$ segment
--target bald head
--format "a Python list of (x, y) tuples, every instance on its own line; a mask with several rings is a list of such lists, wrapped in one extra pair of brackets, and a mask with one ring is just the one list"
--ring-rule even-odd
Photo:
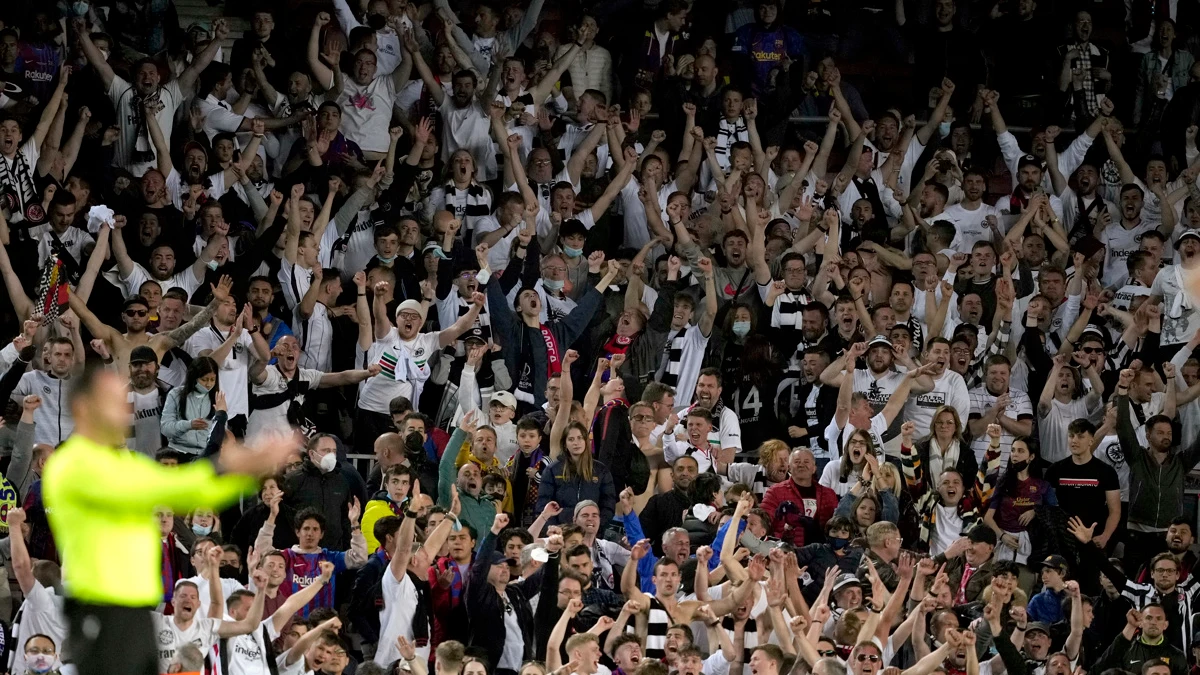
[(401, 463), (404, 458), (405, 451), (402, 437), (398, 433), (389, 432), (383, 434), (377, 438), (374, 444), (374, 452), (382, 470)]
[(697, 84), (707, 87), (716, 81), (718, 71), (715, 60), (710, 56), (705, 54), (697, 57), (694, 62), (695, 76)]

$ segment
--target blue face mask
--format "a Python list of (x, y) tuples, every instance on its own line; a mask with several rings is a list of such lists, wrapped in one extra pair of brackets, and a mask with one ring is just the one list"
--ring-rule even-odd
[(72, 13), (76, 16), (82, 16), (86, 15), (89, 9), (89, 2), (77, 1), (72, 4)]
[(564, 245), (563, 250), (566, 255), (571, 258), (576, 258), (580, 257), (583, 253), (583, 249), (578, 249), (565, 246)]
[(939, 135), (944, 138), (948, 137), (950, 132), (951, 126), (951, 122), (947, 121), (944, 121), (939, 124), (938, 131)]
[(198, 382), (197, 382), (195, 386), (198, 391), (203, 394), (207, 394), (211, 391), (211, 387), (206, 386)]
[(565, 284), (565, 280), (553, 280), (543, 279), (542, 282), (544, 287), (549, 290), (555, 292), (561, 291)]
[(193, 523), (191, 527), (193, 532), (198, 536), (206, 536), (211, 533), (213, 528), (210, 526), (203, 526), (196, 523)]
[(745, 337), (750, 332), (751, 326), (751, 322), (747, 321), (735, 321), (732, 326), (732, 330), (735, 335), (739, 337)]
[(849, 539), (841, 537), (831, 537), (829, 540), (830, 546), (836, 551), (844, 549), (849, 545)]
[(396, 258), (395, 256), (389, 257), (384, 257), (377, 255), (376, 258), (379, 262), (385, 265), (390, 265), (394, 262)]

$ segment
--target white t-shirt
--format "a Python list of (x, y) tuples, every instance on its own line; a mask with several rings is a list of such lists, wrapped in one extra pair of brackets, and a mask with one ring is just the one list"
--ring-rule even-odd
[(94, 244), (94, 239), (89, 233), (77, 227), (69, 226), (61, 235), (54, 235), (48, 224), (30, 228), (31, 235), (38, 236), (38, 263), (40, 268), (45, 266), (51, 254), (55, 236), (65, 248), (67, 253), (81, 266), (83, 265), (83, 249), (89, 244)]
[(390, 76), (379, 75), (366, 85), (361, 85), (349, 77), (342, 77), (342, 90), (337, 100), (341, 107), (343, 116), (341, 130), (347, 139), (356, 143), (363, 151), (376, 152), (387, 152), (390, 143), (389, 128), (395, 91), (393, 80)]
[(278, 272), (278, 277), (286, 306), (290, 309), (296, 307), (307, 292), (312, 282), (312, 270), (304, 268), (298, 265), (283, 261)]
[[(246, 435), (250, 437), (267, 430), (277, 430), (286, 431), (290, 428), (287, 419), (288, 401), (280, 405), (270, 409), (256, 409), (249, 414)], [(257, 396), (282, 393), (287, 390), (289, 380), (285, 379), (277, 367), (268, 366), (265, 370), (266, 378), (262, 384), (253, 384), (253, 393)], [(316, 389), (323, 373), (317, 370), (298, 368), (299, 380), (309, 385), (310, 389)]]
[(1145, 219), (1141, 219), (1138, 225), (1129, 229), (1125, 228), (1119, 220), (1112, 222), (1103, 232), (1100, 240), (1105, 246), (1107, 251), (1102, 282), (1106, 288), (1110, 288), (1123, 286), (1128, 278), (1126, 259), (1130, 254), (1141, 249), (1140, 238), (1141, 234), (1154, 229), (1154, 225)]
[(328, 308), (319, 301), (314, 304), (312, 313), (307, 319), (302, 318), (299, 303), (293, 310), (293, 321), (291, 325), (302, 350), (299, 363), (301, 367), (317, 370), (321, 372), (329, 372), (332, 368), (332, 325), (328, 316)]
[(1040, 417), (1038, 426), (1041, 445), (1040, 456), (1048, 462), (1053, 463), (1067, 458), (1071, 455), (1067, 445), (1067, 427), (1075, 420), (1081, 418), (1091, 418), (1099, 411), (1099, 405), (1089, 410), (1084, 396), (1066, 403), (1051, 398), (1050, 409), (1046, 415)]
[(382, 370), (379, 374), (366, 380), (360, 392), (358, 405), (361, 409), (388, 415), (390, 401), (397, 396), (405, 396), (414, 401), (418, 400), (424, 384), (430, 374), (429, 359), (437, 358), (440, 351), (440, 332), (418, 334), (412, 341), (401, 340), (396, 329), (392, 328), (384, 338), (375, 341), (367, 352), (366, 365), (379, 364)]
[[(1200, 326), (1200, 316), (1185, 295), (1182, 301), (1178, 298), (1182, 291), (1177, 274), (1178, 265), (1167, 265), (1160, 270), (1151, 287), (1151, 296), (1163, 297), (1161, 342), (1164, 346), (1185, 343), (1190, 340)], [(1180, 276), (1183, 270), (1179, 269)]]
[(931, 534), (930, 547), (930, 555), (937, 555), (942, 553), (962, 535), (962, 519), (958, 512), (958, 506), (943, 506), (939, 504), (935, 506), (936, 512), (936, 528)]
[[(133, 150), (149, 152), (153, 157), (154, 151), (153, 145), (145, 133), (139, 139), (139, 130), (132, 109), (132, 101), (136, 91), (130, 83), (115, 74), (108, 90), (108, 94), (116, 112), (116, 124), (119, 129), (118, 139), (114, 146), (114, 157), (113, 164), (129, 170), (134, 176), (141, 177), (148, 169), (157, 167), (156, 160), (133, 162)], [(164, 105), (155, 116), (164, 138), (170, 139), (172, 134), (175, 112), (191, 93), (182, 91), (177, 78), (158, 88), (158, 99)]]
[(163, 446), (161, 432), (161, 417), (163, 401), (158, 390), (155, 386), (149, 393), (143, 394), (130, 389), (128, 393), (128, 399), (131, 405), (131, 427), (132, 435), (127, 438), (126, 447), (153, 458), (159, 449)]
[(463, 108), (457, 108), (452, 96), (446, 96), (439, 110), (443, 118), (442, 131), (442, 160), (448, 162), (452, 154), (459, 149), (467, 149), (475, 159), (477, 166), (476, 180), (483, 182), (492, 180), (497, 176), (496, 150), (490, 135), (490, 121), (487, 112), (477, 100), (472, 100), (470, 104)]
[(934, 414), (941, 405), (949, 405), (957, 411), (960, 419), (966, 419), (970, 412), (970, 397), (964, 380), (961, 375), (946, 368), (942, 376), (934, 381), (934, 387), (932, 391), (922, 394), (915, 394), (910, 396), (903, 410), (903, 420), (913, 422), (916, 428), (914, 437), (919, 438), (929, 434)]
[(23, 644), (31, 637), (40, 634), (50, 637), (61, 652), (67, 633), (67, 622), (63, 613), (63, 598), (57, 595), (53, 589), (48, 589), (39, 582), (35, 581), (35, 585), (25, 598), (16, 642), (21, 648), (13, 649), (14, 658), (10, 672), (15, 673), (26, 673)]
[(148, 281), (154, 281), (158, 283), (164, 293), (171, 288), (176, 287), (182, 288), (188, 293), (189, 297), (198, 289), (204, 279), (197, 278), (191, 266), (181, 270), (176, 270), (172, 276), (165, 280), (155, 279), (141, 264), (135, 263), (134, 267), (129, 276), (121, 279), (122, 290), (126, 299), (137, 296), (142, 285)]
[[(252, 338), (243, 331), (223, 363), (218, 364), (220, 390), (225, 393), (229, 417), (249, 414), (248, 387), (248, 370), (251, 363), (257, 359), (254, 354)], [(217, 350), (229, 335), (220, 332), (211, 324), (197, 331), (182, 347), (194, 358), (203, 350)]]
[(273, 618), (269, 617), (262, 621), (259, 627), (249, 634), (236, 636), (228, 639), (226, 645), (229, 666), (227, 675), (268, 675), (270, 671), (266, 661), (267, 650), (263, 638), (263, 631), (266, 630), (268, 639), (275, 640), (281, 634), (276, 630)]
[(203, 99), (197, 99), (196, 106), (204, 115), (204, 130), (210, 142), (218, 133), (227, 132), (237, 132), (245, 116), (234, 113), (227, 102), (219, 100), (211, 93)]
[(975, 243), (979, 241), (991, 241), (990, 229), (983, 226), (987, 216), (996, 216), (997, 226), (1002, 222), (999, 216), (999, 212), (994, 206), (984, 203), (974, 210), (969, 210), (959, 203), (948, 206), (940, 216), (935, 217), (933, 221), (944, 220), (949, 221), (955, 226), (956, 234), (951, 244), (951, 248), (961, 253), (970, 254)]
[[(401, 657), (397, 646), (397, 637), (404, 636), (411, 644), (414, 640), (412, 624), (418, 600), (417, 590), (407, 573), (403, 573), (398, 581), (393, 574), (389, 565), (382, 575), (381, 583), (384, 605), (379, 614), (380, 620), (380, 629), (378, 647), (374, 660), (378, 664), (385, 667)], [(430, 652), (429, 645), (417, 648), (417, 653), (420, 658), (427, 659)]]
[(177, 650), (184, 644), (191, 643), (197, 646), (202, 654), (208, 654), (219, 639), (218, 631), (222, 623), (222, 620), (207, 618), (194, 618), (187, 630), (181, 630), (171, 617), (155, 612), (152, 615), (159, 654), (160, 672), (166, 673), (177, 655)]
[[(208, 614), (211, 604), (209, 596), (209, 580), (204, 575), (199, 575), (182, 580), (195, 584), (197, 588), (200, 600), (201, 607), (196, 616), (203, 616)], [(242, 584), (233, 579), (221, 578), (221, 587), (223, 600), (227, 600), (233, 592), (245, 588)]]

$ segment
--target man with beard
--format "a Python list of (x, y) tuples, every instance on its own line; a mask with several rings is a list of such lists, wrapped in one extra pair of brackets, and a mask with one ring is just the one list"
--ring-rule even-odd
[(1127, 267), (1124, 261), (1130, 253), (1140, 250), (1140, 240), (1143, 233), (1156, 229), (1165, 236), (1170, 236), (1176, 221), (1173, 207), (1163, 211), (1161, 223), (1156, 223), (1143, 217), (1144, 190), (1133, 184), (1125, 184), (1120, 191), (1120, 220), (1109, 224), (1102, 228), (1099, 222), (1096, 226), (1096, 236), (1105, 246), (1108, 252), (1103, 279), (1104, 286), (1111, 288), (1123, 286), (1127, 278)]
[[(1031, 200), (1035, 194), (1045, 194), (1043, 183), (1044, 174), (1041, 161), (1031, 154), (1027, 154), (1020, 157), (1016, 164), (1018, 170), (1013, 174), (1016, 178), (1016, 186), (1009, 198), (999, 200), (996, 205), (1001, 214), (1007, 216), (1017, 216), (1032, 206)], [(1063, 209), (1062, 201), (1055, 194), (1048, 194), (1050, 206), (1055, 218), (1062, 219)]]
[[(638, 591), (636, 568), (632, 565), (627, 566), (622, 575), (621, 585), (623, 594), (635, 605), (638, 612), (636, 619), (637, 633), (646, 636), (646, 657), (661, 659), (667, 655), (665, 650), (669, 626), (688, 623), (698, 616), (698, 610), (705, 605), (709, 606), (714, 617), (722, 617), (744, 602), (757, 587), (757, 583), (742, 582), (730, 593), (719, 599), (705, 603), (699, 600), (677, 600), (680, 586), (680, 565), (673, 559), (662, 557), (655, 566), (653, 577), (655, 588), (654, 595)], [(649, 540), (643, 539), (636, 544), (631, 552), (631, 560), (640, 560), (651, 549)]]
[[(722, 396), (723, 389), (720, 371), (715, 368), (703, 368), (695, 382), (695, 402), (678, 412), (679, 421), (684, 423), (682, 427), (678, 425), (673, 429), (676, 434), (687, 433), (686, 422), (687, 416), (693, 408), (704, 408), (709, 411), (712, 428), (708, 434), (708, 442), (718, 450), (717, 457), (720, 461), (726, 463), (734, 461), (735, 456), (742, 453), (741, 424), (737, 413), (731, 408), (725, 406)], [(676, 393), (676, 398), (683, 398)]]
[(466, 149), (472, 156), (482, 158), (477, 178), (483, 182), (496, 178), (495, 148), (490, 133), (491, 124), (488, 108), (498, 89), (501, 77), (490, 77), (486, 88), (478, 89), (478, 76), (471, 70), (460, 70), (454, 73), (452, 80), (452, 93), (448, 95), (445, 89), (427, 65), (415, 40), (406, 38), (402, 42), (406, 57), (411, 56), (414, 67), (425, 84), (425, 88), (443, 117), (441, 146), (444, 161), (449, 162), (451, 157), (457, 150)]
[(270, 353), (275, 362), (249, 373), (252, 386), (247, 433), (252, 436), (270, 430), (287, 430), (303, 421), (303, 415), (300, 409), (304, 404), (306, 393), (312, 389), (336, 387), (356, 384), (376, 375), (382, 370), (378, 364), (372, 364), (366, 369), (329, 373), (298, 367), (301, 349), (297, 337), (287, 336), (280, 339)]
[(933, 365), (929, 373), (933, 386), (929, 392), (921, 393), (909, 399), (904, 412), (904, 419), (914, 424), (916, 437), (925, 437), (930, 433), (935, 411), (942, 406), (949, 406), (955, 409), (961, 419), (970, 412), (971, 402), (967, 387), (961, 375), (948, 368), (951, 357), (950, 341), (941, 337), (936, 337), (931, 340), (924, 356), (924, 363)]
[(773, 536), (798, 548), (819, 539), (838, 504), (838, 495), (831, 489), (816, 482), (816, 464), (812, 451), (802, 448), (792, 452), (788, 461), (788, 480), (779, 483), (767, 490), (762, 500), (761, 508), (771, 517)]
[(68, 299), (72, 309), (96, 339), (103, 340), (119, 372), (128, 368), (130, 354), (133, 348), (144, 345), (150, 347), (159, 359), (175, 348), (185, 344), (214, 317), (217, 310), (228, 299), (233, 280), (225, 275), (217, 286), (211, 286), (213, 299), (208, 306), (187, 323), (170, 330), (163, 330), (153, 335), (147, 333), (150, 309), (148, 304), (141, 296), (134, 295), (125, 301), (122, 312), (122, 317), (127, 330), (123, 334), (99, 320), (88, 308), (85, 299), (71, 293)]
[[(485, 531), (498, 511), (493, 499), (482, 491), (483, 479), (480, 465), (469, 461), (458, 467), (456, 479), (455, 464), (463, 444), (468, 438), (476, 436), (476, 419), (481, 415), (473, 411), (461, 418), (439, 461), (438, 505), (448, 509), (457, 504), (461, 506), (460, 520), (472, 527), (475, 532)], [(490, 431), (490, 427), (479, 427), (480, 431)]]
[(987, 433), (991, 424), (998, 424), (1002, 431), (1000, 438), (1000, 466), (1007, 466), (1013, 438), (1019, 436), (1027, 436), (1032, 433), (1033, 411), (1032, 404), (1026, 392), (1010, 388), (1011, 365), (1006, 357), (998, 355), (988, 358), (984, 374), (984, 384), (970, 391), (971, 403), (968, 426), (974, 440), (972, 448), (978, 459), (982, 459), (988, 450), (989, 443)]
[[(640, 590), (647, 593), (655, 593), (655, 586), (653, 576), (654, 569), (659, 559), (654, 549), (660, 550), (663, 558), (674, 560), (681, 568), (691, 555), (690, 540), (687, 530), (680, 527), (672, 527), (664, 532), (660, 539), (642, 559), (637, 562)], [(628, 487), (621, 493), (617, 508), (618, 518), (622, 518), (626, 529), (627, 538), (631, 541), (640, 541), (646, 537), (635, 507), (634, 496)], [(630, 561), (626, 555), (625, 565)]]
[[(898, 384), (888, 396), (882, 409), (876, 412), (867, 392), (867, 383), (860, 387), (856, 382), (856, 376), (847, 371), (842, 373), (838, 387), (837, 411), (824, 432), (831, 454), (836, 447), (839, 458), (830, 461), (823, 470), (820, 483), (834, 490), (840, 498), (852, 487), (846, 482), (853, 472), (842, 470), (842, 462), (850, 461), (854, 472), (861, 473), (867, 452), (866, 444), (861, 438), (853, 439), (856, 431), (861, 430), (868, 434), (875, 454), (883, 455), (885, 447), (884, 438), (902, 410), (914, 384), (932, 370), (934, 363), (919, 367), (915, 366), (900, 376)], [(853, 364), (867, 349), (866, 343), (859, 342), (851, 346), (847, 353), (846, 364)], [(886, 339), (878, 337), (873, 342)], [(899, 437), (899, 425), (895, 433)], [(901, 454), (897, 446), (896, 455)]]
[[(875, 122), (867, 120), (849, 150), (845, 164), (834, 181), (848, 181), (848, 185), (838, 198), (838, 202), (844, 227), (840, 236), (843, 247), (847, 247), (851, 239), (864, 235), (864, 229), (873, 224), (883, 223), (885, 217), (893, 220), (900, 218), (902, 205), (896, 200), (893, 189), (880, 177), (878, 169), (885, 161), (873, 146), (867, 146), (867, 136), (875, 127)], [(858, 213), (854, 214), (854, 207), (863, 198), (871, 204), (869, 209), (860, 206)], [(852, 121), (847, 123), (847, 128), (858, 125)], [(877, 133), (876, 138), (881, 138), (883, 134)], [(863, 228), (856, 231), (855, 226)], [(853, 214), (853, 219), (846, 219)]]
[(980, 169), (969, 169), (963, 173), (962, 180), (963, 199), (958, 203), (945, 207), (939, 219), (948, 221), (954, 225), (957, 232), (954, 248), (959, 252), (966, 253), (970, 252), (977, 241), (993, 238), (990, 231), (998, 226), (1000, 211), (982, 200), (987, 191), (987, 179)]
[[(247, 613), (240, 620), (226, 621), (211, 616), (211, 614), (223, 614), (223, 609), (218, 603), (208, 617), (196, 617), (201, 605), (198, 588), (193, 582), (181, 581), (177, 586), (171, 602), (173, 613), (170, 617), (157, 612), (152, 613), (155, 634), (158, 639), (160, 672), (166, 672), (180, 647), (185, 644), (193, 643), (200, 647), (202, 654), (208, 654), (219, 640), (248, 634), (257, 630), (262, 619), (266, 581), (266, 573), (256, 573), (257, 580), (262, 582)], [(213, 567), (219, 559), (219, 547), (213, 547), (218, 555), (214, 557)]]
[(134, 75), (134, 82), (130, 83), (116, 75), (103, 54), (92, 41), (88, 32), (84, 18), (73, 19), (72, 24), (83, 52), (91, 66), (97, 71), (115, 108), (119, 131), (113, 164), (129, 171), (138, 178), (154, 166), (155, 148), (149, 135), (144, 107), (147, 102), (156, 102), (157, 111), (154, 116), (165, 138), (171, 138), (176, 110), (191, 96), (193, 87), (199, 75), (214, 59), (229, 33), (227, 21), (221, 18), (214, 20), (212, 27), (213, 39), (173, 81), (163, 86), (157, 65), (150, 59), (142, 59), (129, 69)]
[[(838, 388), (845, 378), (844, 371), (850, 371), (853, 391), (863, 393), (874, 414), (880, 413), (894, 400), (899, 406), (903, 406), (910, 390), (905, 390), (896, 402), (901, 386), (909, 377), (893, 368), (897, 356), (908, 369), (908, 373), (917, 373), (917, 367), (905, 353), (897, 355), (890, 340), (879, 334), (868, 343), (855, 343), (845, 356), (833, 362), (821, 375), (822, 384)], [(933, 369), (931, 365), (915, 375), (916, 379), (910, 384), (912, 392), (920, 394), (933, 390), (933, 379), (927, 375)], [(876, 450), (882, 452), (885, 444), (899, 433), (899, 425), (892, 429), (893, 419), (888, 419), (886, 429), (879, 429)], [(857, 358), (866, 353), (866, 369), (857, 369)], [(839, 434), (836, 446), (841, 447), (840, 437), (846, 434)], [(898, 449), (891, 454), (898, 455)], [(873, 422), (870, 427), (875, 431)], [(842, 427), (845, 423), (836, 425)]]
[(124, 237), (127, 220), (124, 216), (116, 216), (115, 227), (111, 241), (113, 255), (117, 262), (120, 286), (126, 298), (134, 297), (145, 282), (156, 281), (164, 292), (175, 287), (183, 288), (190, 294), (194, 293), (203, 283), (209, 264), (214, 262), (220, 250), (226, 243), (226, 235), (215, 233), (211, 236), (192, 265), (176, 273), (176, 255), (174, 245), (168, 241), (161, 242), (150, 250), (149, 269), (135, 262), (128, 253)]
[[(1167, 614), (1163, 605), (1158, 602), (1151, 602), (1144, 605), (1141, 610), (1131, 608), (1126, 614), (1126, 626), (1093, 666), (1093, 670), (1102, 670), (1114, 667), (1130, 668), (1148, 675), (1161, 666), (1166, 666), (1170, 675), (1184, 675), (1188, 672), (1187, 657), (1178, 644), (1180, 629)], [(1190, 624), (1191, 615), (1183, 617), (1183, 624)], [(1182, 644), (1190, 644), (1186, 638)]]
[(1161, 319), (1162, 323), (1161, 342), (1163, 346), (1172, 348), (1167, 353), (1172, 353), (1193, 336), (1200, 327), (1200, 316), (1192, 306), (1192, 302), (1184, 293), (1184, 270), (1195, 269), (1200, 262), (1200, 232), (1193, 230), (1185, 230), (1176, 241), (1174, 245), (1181, 261), (1177, 264), (1164, 266), (1159, 272), (1151, 288), (1151, 302), (1161, 303)]
[(379, 67), (376, 53), (368, 49), (358, 49), (353, 56), (353, 66), (350, 73), (336, 79), (333, 71), (318, 56), (321, 29), (332, 21), (328, 12), (319, 12), (313, 25), (307, 51), (308, 63), (318, 83), (332, 95), (336, 92), (338, 104), (343, 112), (342, 128), (348, 140), (355, 143), (363, 150), (365, 158), (372, 160), (381, 159), (388, 149), (392, 103), (397, 90), (408, 82), (410, 68), (398, 68), (389, 72)]
[(1059, 193), (1063, 204), (1063, 218), (1065, 227), (1069, 235), (1093, 232), (1104, 224), (1119, 220), (1120, 213), (1115, 205), (1104, 198), (1098, 191), (1101, 183), (1099, 170), (1093, 163), (1085, 161), (1081, 164), (1073, 175), (1069, 184), (1053, 165), (1048, 168), (1051, 176), (1059, 185), (1067, 184)]
[(885, 330), (889, 331), (897, 324), (907, 327), (911, 334), (913, 345), (918, 352), (925, 351), (928, 337), (925, 323), (912, 312), (916, 293), (916, 288), (911, 280), (902, 278), (892, 281), (890, 289), (888, 304), (894, 313), (894, 321), (893, 326), (876, 326), (881, 331)]
[[(873, 141), (867, 141), (867, 147), (874, 152), (872, 178), (877, 185), (884, 185), (891, 181), (885, 181), (881, 170), (893, 154), (900, 153), (898, 167), (892, 167), (892, 171), (899, 170), (896, 185), (904, 192), (911, 192), (910, 185), (914, 168), (925, 148), (944, 119), (950, 104), (950, 100), (956, 89), (955, 83), (943, 77), (940, 83), (940, 96), (925, 125), (915, 128), (915, 119), (910, 116), (902, 121), (900, 113), (889, 107), (874, 120), (875, 133)], [(840, 118), (845, 124), (848, 138), (857, 138), (861, 129), (841, 91), (840, 74), (828, 80)], [(905, 137), (910, 138), (906, 147), (899, 147)], [(929, 89), (921, 93), (921, 100), (926, 100)], [(907, 129), (915, 129), (909, 137)]]
[[(1166, 552), (1170, 553), (1175, 560), (1179, 571), (1178, 583), (1183, 583), (1190, 574), (1197, 561), (1197, 555), (1191, 551), (1191, 546), (1195, 541), (1192, 522), (1185, 516), (1181, 515), (1173, 519), (1165, 534)], [(1152, 566), (1146, 565), (1140, 571), (1136, 581), (1140, 583), (1147, 583), (1152, 579), (1153, 571)]]
[(791, 398), (791, 412), (793, 424), (787, 428), (792, 442), (800, 443), (807, 442), (816, 459), (818, 471), (822, 470), (825, 464), (837, 455), (836, 449), (831, 451), (824, 436), (826, 420), (832, 419), (836, 406), (838, 388), (822, 384), (820, 377), (830, 363), (829, 354), (818, 346), (811, 346), (804, 350), (801, 365), (801, 383)]
[(130, 437), (126, 440), (126, 447), (151, 457), (165, 445), (161, 432), (160, 421), (163, 403), (170, 386), (158, 380), (159, 360), (153, 348), (141, 344), (131, 350), (128, 357), (130, 377), (130, 402), (132, 406), (133, 418)]
[[(1171, 418), (1165, 415), (1156, 415), (1144, 421), (1144, 434), (1138, 434), (1131, 420), (1131, 412), (1128, 403), (1132, 381), (1140, 374), (1131, 368), (1141, 364), (1136, 361), (1120, 373), (1114, 400), (1117, 410), (1117, 428), (1122, 450), (1130, 471), (1130, 492), (1127, 541), (1133, 546), (1126, 559), (1129, 570), (1139, 569), (1141, 561), (1161, 550), (1171, 518), (1184, 499), (1183, 483), (1186, 475), (1200, 462), (1200, 443), (1193, 440), (1180, 446), (1178, 451), (1173, 451), (1176, 445)], [(1163, 408), (1169, 412), (1171, 394), (1175, 392), (1175, 365), (1168, 363), (1163, 366), (1166, 379), (1168, 405)]]
[(698, 472), (698, 463), (692, 455), (682, 455), (673, 462), (671, 475), (673, 488), (668, 492), (656, 494), (650, 497), (640, 514), (639, 518), (646, 536), (652, 542), (660, 542), (663, 534), (668, 530), (682, 525), (684, 512), (690, 510), (695, 502), (690, 492)]

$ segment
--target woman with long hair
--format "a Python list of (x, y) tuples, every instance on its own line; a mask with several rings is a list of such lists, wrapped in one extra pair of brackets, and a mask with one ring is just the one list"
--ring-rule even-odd
[(831, 469), (827, 464), (826, 471), (836, 474), (837, 480), (833, 485), (828, 486), (840, 495), (845, 495), (864, 475), (864, 471), (868, 465), (867, 457), (874, 458), (878, 455), (869, 431), (865, 429), (855, 429), (849, 436), (846, 441), (842, 457), (831, 461), (830, 465), (837, 464)]
[(163, 435), (167, 438), (169, 447), (189, 455), (198, 456), (204, 451), (216, 412), (217, 397), (219, 392), (218, 366), (211, 357), (203, 356), (195, 358), (188, 367), (184, 384), (174, 388), (168, 393), (163, 406), (161, 425)]
[[(898, 501), (894, 492), (890, 490), (877, 490), (873, 484), (882, 472), (877, 458), (872, 453), (865, 456), (865, 464), (862, 470), (862, 476), (840, 500), (834, 515), (849, 518), (855, 527), (852, 537), (863, 536), (870, 525), (880, 521), (896, 522), (899, 518)], [(856, 437), (852, 434), (851, 441)]]
[(544, 469), (539, 486), (536, 512), (541, 512), (549, 501), (555, 501), (563, 509), (555, 524), (571, 522), (576, 503), (591, 499), (599, 505), (602, 523), (608, 523), (613, 518), (617, 495), (610, 472), (604, 464), (593, 459), (587, 425), (571, 420), (573, 385), (569, 368), (580, 356), (575, 350), (567, 350), (564, 356), (560, 381), (559, 403), (550, 436), (550, 456), (554, 461)]
[(889, 461), (881, 463), (872, 480), (872, 488), (879, 493), (889, 493), (896, 497), (898, 504), (898, 520), (892, 521), (899, 527), (904, 541), (912, 541), (918, 536), (919, 530), (918, 525), (919, 519), (912, 496), (905, 487), (905, 483), (900, 470), (895, 464)]
[(984, 518), (984, 523), (996, 532), (998, 539), (995, 555), (995, 560), (1010, 560), (1023, 564), (1027, 562), (1032, 548), (1028, 532), (1028, 526), (1036, 516), (1037, 507), (1058, 505), (1053, 487), (1042, 478), (1040, 468), (1037, 464), (1038, 448), (1036, 440), (1022, 436), (1013, 439), (1007, 471), (994, 491)]
[(911, 454), (905, 454), (903, 443), (901, 451), (906, 481), (910, 489), (920, 491), (921, 487), (938, 485), (943, 470), (953, 469), (968, 480), (975, 477), (978, 471), (978, 463), (971, 447), (963, 439), (963, 423), (955, 407), (944, 405), (936, 409), (930, 427), (931, 433), (914, 444)]

